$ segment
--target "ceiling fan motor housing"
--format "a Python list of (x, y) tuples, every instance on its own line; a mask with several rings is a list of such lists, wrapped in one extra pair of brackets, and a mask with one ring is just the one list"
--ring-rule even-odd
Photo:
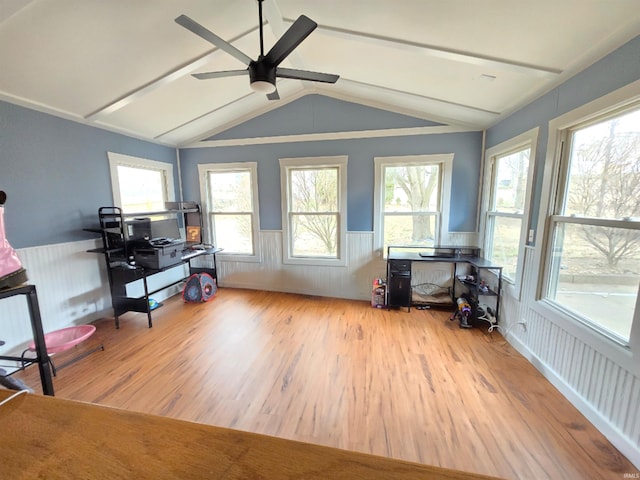
[(262, 61), (262, 57), (257, 61), (251, 61), (248, 68), (250, 79), (250, 83), (259, 82), (257, 81), (267, 82), (275, 86), (276, 80), (276, 67), (272, 66)]

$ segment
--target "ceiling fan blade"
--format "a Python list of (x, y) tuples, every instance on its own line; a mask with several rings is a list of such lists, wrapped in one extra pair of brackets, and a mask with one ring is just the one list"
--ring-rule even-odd
[(275, 90), (275, 91), (266, 95), (268, 100), (279, 100), (280, 98), (279, 94), (277, 90)]
[(286, 68), (276, 68), (276, 76), (282, 78), (305, 80), (328, 83), (335, 83), (339, 79), (338, 75), (294, 69)]
[(236, 58), (246, 65), (249, 65), (252, 59), (232, 45), (216, 35), (201, 25), (185, 15), (181, 15), (175, 19), (175, 22), (222, 50)]
[(317, 27), (317, 23), (304, 15), (301, 15), (274, 45), (266, 55), (265, 60), (270, 64), (274, 66), (278, 65)]
[(197, 73), (191, 75), (200, 80), (225, 77), (245, 75), (249, 72), (246, 68), (243, 70), (237, 70), (223, 71), (213, 72)]

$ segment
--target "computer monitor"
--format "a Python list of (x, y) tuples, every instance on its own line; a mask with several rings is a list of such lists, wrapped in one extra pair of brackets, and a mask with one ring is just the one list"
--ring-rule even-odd
[(165, 238), (173, 240), (178, 240), (182, 238), (181, 233), (179, 227), (177, 218), (171, 218), (167, 219), (157, 220), (151, 221), (151, 239), (161, 238)]

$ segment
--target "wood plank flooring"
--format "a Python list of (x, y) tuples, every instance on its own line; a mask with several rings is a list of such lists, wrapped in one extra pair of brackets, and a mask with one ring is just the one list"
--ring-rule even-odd
[[(106, 348), (58, 372), (54, 382), (56, 396), (291, 439), (511, 479), (621, 479), (624, 473), (638, 472), (538, 371), (505, 342), (498, 332), (459, 329), (446, 312), (431, 310), (392, 311), (372, 309), (367, 302), (225, 288), (208, 304), (184, 304), (178, 296), (166, 301), (164, 307), (153, 312), (154, 326), (147, 329), (146, 315), (129, 313), (121, 317), (121, 329), (115, 330), (113, 319), (99, 320), (97, 333), (71, 355), (102, 342)], [(40, 392), (37, 368), (31, 367), (18, 376)], [(66, 353), (55, 360), (62, 363), (70, 355)]]

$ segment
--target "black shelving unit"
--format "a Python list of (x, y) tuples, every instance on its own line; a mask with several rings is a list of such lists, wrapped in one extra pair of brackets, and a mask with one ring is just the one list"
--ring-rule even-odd
[[(98, 212), (99, 228), (85, 228), (85, 231), (101, 234), (103, 247), (89, 250), (89, 252), (103, 254), (106, 264), (116, 328), (119, 328), (119, 316), (130, 311), (148, 314), (148, 327), (152, 327), (151, 313), (154, 308), (149, 303), (149, 297), (155, 293), (180, 283), (194, 273), (208, 273), (217, 281), (217, 270), (214, 255), (222, 249), (202, 246), (202, 215), (199, 205), (193, 202), (168, 203), (169, 210), (126, 214), (118, 207), (101, 207)], [(128, 222), (142, 217), (165, 216), (178, 215), (187, 233), (187, 246), (199, 245), (198, 249), (188, 248), (177, 253), (181, 256), (174, 264), (161, 268), (150, 268), (135, 264), (135, 250), (139, 243), (129, 239)], [(185, 264), (189, 265), (189, 274), (177, 280), (166, 283), (154, 290), (149, 290), (148, 277)], [(127, 292), (127, 285), (142, 279), (145, 294), (138, 297), (130, 297)], [(212, 267), (191, 267), (191, 260), (204, 255), (212, 256)]]
[[(451, 303), (444, 305), (440, 304), (428, 305), (437, 308), (448, 308), (455, 307), (457, 296), (463, 293), (467, 293), (472, 301), (477, 305), (483, 297), (493, 297), (492, 303), (495, 308), (495, 320), (498, 320), (502, 282), (502, 267), (480, 256), (480, 248), (471, 246), (431, 246), (427, 247), (407, 246), (389, 246), (387, 250), (387, 304), (389, 308), (405, 307), (409, 311), (413, 303), (411, 286), (412, 274), (412, 263), (417, 262), (433, 262), (450, 264), (452, 268), (452, 281), (450, 286)], [(468, 275), (473, 276), (473, 281), (464, 280), (458, 275), (461, 265), (465, 265), (472, 270)], [(487, 285), (486, 291), (481, 285)]]

